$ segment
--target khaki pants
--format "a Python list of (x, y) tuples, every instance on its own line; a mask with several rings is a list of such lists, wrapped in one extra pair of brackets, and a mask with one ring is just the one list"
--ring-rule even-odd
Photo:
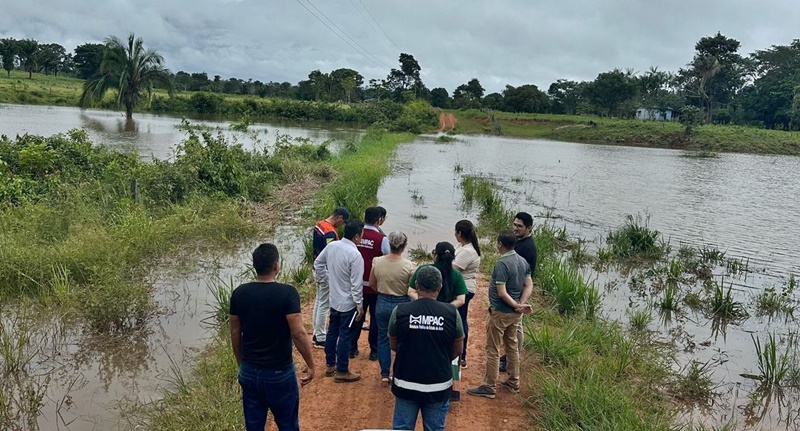
[(522, 314), (516, 313), (503, 313), (490, 309), (490, 315), (487, 322), (486, 367), (484, 385), (495, 388), (497, 379), (501, 346), (505, 348), (507, 360), (507, 369), (509, 373), (509, 384), (519, 388), (520, 364), (518, 332), (521, 325)]

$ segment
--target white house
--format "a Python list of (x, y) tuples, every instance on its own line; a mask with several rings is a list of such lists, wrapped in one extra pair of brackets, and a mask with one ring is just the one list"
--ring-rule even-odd
[(664, 121), (674, 121), (672, 120), (678, 116), (673, 116), (673, 111), (670, 107), (664, 110), (663, 111), (655, 108), (647, 108), (641, 107), (636, 110), (635, 118), (641, 120)]

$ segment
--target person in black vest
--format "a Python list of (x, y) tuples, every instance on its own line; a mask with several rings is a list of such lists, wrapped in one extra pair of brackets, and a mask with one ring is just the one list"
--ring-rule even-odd
[(417, 300), (409, 303), (401, 303), (393, 310), (389, 324), (389, 337), (391, 348), (396, 354), (393, 371), (392, 392), (396, 398), (392, 426), (396, 430), (414, 430), (420, 411), (425, 431), (444, 431), (453, 380), (452, 361), (462, 354), (464, 333), (460, 316), (456, 308), (450, 304), (436, 301), (442, 284), (442, 276), (439, 270), (431, 265), (418, 270), (416, 281)]

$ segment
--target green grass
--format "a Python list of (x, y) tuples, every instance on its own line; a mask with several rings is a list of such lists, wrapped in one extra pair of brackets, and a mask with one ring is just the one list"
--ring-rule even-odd
[(637, 342), (627, 338), (618, 327), (598, 320), (550, 317), (533, 319), (527, 325), (528, 334), (537, 334), (538, 339), (527, 346), (544, 361), (544, 367), (533, 367), (525, 372), (525, 378), (530, 384), (526, 399), (539, 429), (556, 430), (670, 430), (673, 417), (670, 404), (659, 388), (668, 381), (668, 365), (658, 357), (658, 351), (647, 337), (639, 337)]
[(676, 285), (670, 283), (665, 287), (663, 296), (660, 301), (659, 305), (662, 310), (678, 311), (679, 307), (678, 289)]
[[(540, 138), (574, 142), (670, 148), (710, 153), (715, 152), (727, 152), (800, 155), (800, 134), (752, 127), (721, 125), (704, 125), (697, 128), (691, 139), (687, 141), (684, 137), (682, 124), (675, 122), (660, 122), (568, 115), (544, 114), (525, 114), (493, 112), (500, 123), (504, 135), (512, 137), (529, 138)], [(457, 118), (456, 132), (464, 134), (494, 134), (494, 128), (488, 116), (477, 110), (451, 111)]]
[(710, 377), (711, 373), (711, 367), (709, 362), (703, 363), (693, 359), (675, 378), (670, 384), (670, 392), (679, 400), (687, 404), (705, 406), (710, 406), (716, 394), (713, 392), (714, 384)]
[(635, 331), (640, 332), (646, 331), (649, 325), (654, 320), (653, 314), (647, 309), (640, 309), (632, 310), (628, 309), (627, 313), (631, 329)]
[(791, 357), (787, 352), (779, 353), (777, 346), (777, 341), (774, 334), (768, 334), (767, 338), (762, 344), (761, 340), (751, 335), (756, 353), (758, 367), (762, 383), (768, 386), (780, 386), (789, 373), (792, 367), (791, 361)]
[(509, 229), (512, 221), (514, 213), (506, 208), (505, 200), (493, 179), (474, 175), (466, 175), (461, 178), (460, 187), (462, 190), (462, 199), (466, 208), (478, 207), (479, 212), (479, 222), (482, 228), (482, 234), (486, 236), (495, 236), (500, 230)]
[[(45, 304), (76, 311), (92, 329), (99, 331), (121, 331), (140, 327), (156, 308), (151, 298), (152, 286), (145, 281), (150, 270), (162, 259), (174, 255), (183, 256), (177, 265), (210, 248), (233, 248), (242, 239), (259, 231), (259, 223), (253, 217), (255, 205), (268, 199), (273, 188), (331, 169), (327, 149), (303, 142), (283, 145), (271, 155), (258, 151), (247, 151), (209, 133), (193, 134), (179, 146), (177, 157), (171, 161), (143, 161), (135, 154), (124, 154), (92, 145), (84, 132), (75, 131), (47, 138), (32, 136), (0, 140), (0, 157), (3, 161), (0, 193), (0, 297), (33, 297)], [(138, 181), (139, 194), (135, 202), (130, 194), (131, 179)]]
[(743, 304), (733, 299), (732, 294), (732, 283), (726, 291), (723, 281), (719, 283), (714, 283), (712, 293), (707, 300), (709, 303), (710, 312), (716, 317), (728, 320), (737, 320), (746, 318), (749, 314)]
[(660, 259), (669, 253), (670, 249), (669, 244), (662, 239), (660, 232), (648, 228), (647, 219), (637, 216), (628, 215), (624, 225), (617, 230), (609, 233), (606, 239), (609, 251), (615, 258), (628, 260), (632, 259), (637, 260), (655, 260)]
[[(237, 366), (229, 347), (228, 331), (221, 330), (213, 345), (199, 357), (193, 372), (187, 375), (176, 373), (172, 390), (165, 392), (162, 400), (143, 406), (134, 414), (135, 423), (149, 429), (156, 429), (161, 431), (243, 429), (243, 423), (240, 389), (237, 380)], [(399, 143), (410, 140), (414, 136), (407, 134), (392, 134), (371, 129), (360, 141), (331, 161), (334, 174), (329, 182), (323, 185), (314, 196), (310, 211), (305, 218), (308, 225), (328, 215), (334, 206), (344, 205), (354, 214), (363, 214), (364, 209), (376, 201), (378, 188), (384, 176), (389, 173), (391, 157)], [(281, 278), (289, 282), (305, 286), (300, 292), (310, 292), (311, 279), (308, 264), (298, 268), (282, 271)], [(310, 293), (302, 296), (306, 300), (310, 299)]]
[(574, 265), (570, 262), (548, 258), (538, 264), (537, 280), (542, 288), (553, 302), (561, 314), (570, 315), (581, 312), (589, 318), (594, 317), (599, 308), (600, 302), (599, 292), (593, 284), (587, 283)]

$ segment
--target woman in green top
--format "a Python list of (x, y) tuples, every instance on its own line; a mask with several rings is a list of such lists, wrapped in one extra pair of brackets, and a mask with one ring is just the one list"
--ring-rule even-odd
[[(442, 273), (442, 287), (437, 298), (439, 302), (447, 302), (458, 308), (464, 304), (467, 293), (467, 288), (461, 272), (453, 267), (453, 261), (455, 257), (455, 248), (450, 242), (441, 242), (436, 245), (434, 252), (434, 262), (432, 266), (436, 267)], [(415, 300), (417, 299), (417, 294), (414, 288), (416, 283), (416, 277), (419, 269), (417, 268), (409, 283), (409, 288), (408, 295)], [(422, 265), (422, 267), (431, 265)]]

